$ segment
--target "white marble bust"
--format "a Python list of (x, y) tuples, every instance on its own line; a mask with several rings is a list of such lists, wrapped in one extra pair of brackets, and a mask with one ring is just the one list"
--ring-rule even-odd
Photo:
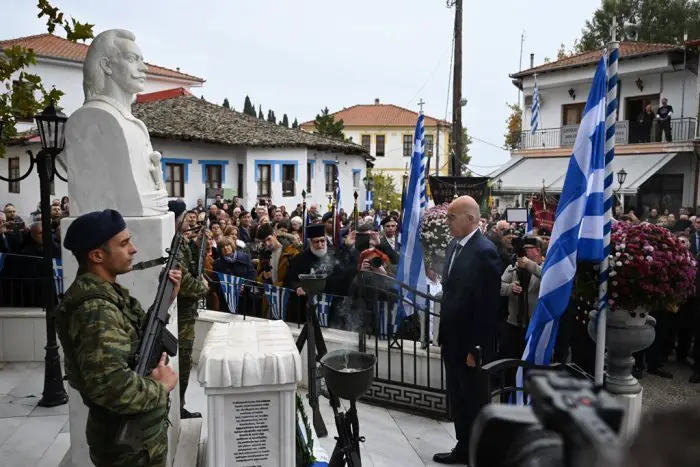
[(71, 200), (71, 214), (77, 216), (88, 212), (110, 208), (119, 210), (124, 216), (137, 217), (161, 215), (167, 211), (167, 195), (162, 178), (161, 155), (153, 150), (146, 125), (131, 114), (131, 106), (137, 92), (143, 92), (147, 69), (133, 33), (119, 29), (103, 31), (91, 43), (83, 66), (85, 102), (83, 106), (71, 115), (66, 125), (66, 157), (68, 169), (68, 187)]

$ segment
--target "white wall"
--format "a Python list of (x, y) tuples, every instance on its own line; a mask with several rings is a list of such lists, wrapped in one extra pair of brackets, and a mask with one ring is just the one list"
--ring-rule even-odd
[[(375, 170), (382, 170), (393, 175), (396, 180), (400, 180), (406, 169), (406, 164), (410, 164), (410, 157), (403, 157), (403, 135), (410, 135), (413, 140), (415, 127), (390, 127), (379, 129), (345, 127), (344, 134), (346, 138), (352, 137), (352, 141), (357, 144), (362, 144), (362, 135), (371, 135), (370, 155), (375, 156), (374, 166)], [(447, 132), (441, 127), (439, 146), (441, 174), (447, 174), (448, 169), (447, 165), (448, 143)], [(376, 157), (376, 135), (385, 135), (385, 157)], [(437, 127), (425, 127), (425, 134), (433, 136), (433, 157), (437, 153)], [(435, 173), (435, 157), (431, 161), (431, 173)]]
[[(37, 64), (24, 68), (26, 72), (39, 75), (46, 89), (50, 89), (54, 86), (65, 93), (58, 103), (68, 117), (84, 103), (82, 63), (55, 60), (42, 58), (37, 60)], [(144, 93), (148, 93), (180, 87), (189, 89), (196, 84), (192, 82), (158, 76), (148, 75), (145, 85)], [(17, 127), (21, 130), (28, 129), (31, 125), (24, 124)], [(17, 73), (11, 79), (16, 79)]]
[(697, 159), (694, 153), (682, 153), (677, 156), (656, 173), (661, 174), (668, 174), (683, 175), (683, 183), (682, 206), (695, 206), (698, 204), (693, 200), (695, 185), (698, 181), (695, 178)]
[[(660, 93), (661, 98), (666, 97), (670, 105), (674, 106), (674, 118), (680, 118), (682, 109), (684, 117), (696, 117), (698, 112), (698, 76), (689, 71), (685, 71), (685, 100), (682, 99), (684, 71), (674, 71), (668, 61), (668, 57), (661, 56), (620, 62), (618, 75), (621, 83), (621, 94), (619, 120), (635, 119), (637, 115), (625, 116), (626, 98)], [(563, 113), (562, 106), (575, 103), (585, 103), (595, 71), (594, 65), (589, 67), (544, 74), (538, 77), (538, 85), (541, 99), (539, 129), (558, 128), (562, 126)], [(532, 96), (534, 87), (534, 78), (528, 77), (524, 79), (524, 95)], [(523, 128), (525, 132), (530, 129), (531, 106), (525, 108)], [(643, 91), (639, 90), (635, 82), (640, 77), (643, 82)], [(574, 88), (576, 97), (573, 101), (568, 93), (569, 88)]]
[[(0, 181), (0, 209), (2, 209), (6, 203), (11, 203), (15, 205), (17, 209), (17, 213), (27, 221), (30, 219), (29, 214), (36, 210), (40, 198), (38, 173), (36, 165), (28, 177), (20, 182), (20, 194), (8, 193), (9, 183), (4, 181)], [(0, 174), (6, 177), (8, 177), (9, 159), (13, 157), (20, 157), (20, 176), (26, 172), (29, 166), (29, 158), (25, 150), (32, 150), (35, 155), (40, 151), (41, 147), (39, 143), (22, 146), (11, 146), (6, 148), (7, 152), (4, 158), (0, 159)], [(68, 194), (67, 184), (56, 177), (55, 182), (55, 193), (52, 198), (60, 198)], [(66, 175), (65, 170), (60, 167), (57, 169), (62, 176)]]

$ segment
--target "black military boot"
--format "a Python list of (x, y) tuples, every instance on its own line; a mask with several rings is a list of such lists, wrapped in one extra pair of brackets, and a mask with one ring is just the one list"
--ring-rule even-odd
[(187, 419), (202, 418), (202, 417), (201, 413), (197, 412), (190, 412), (186, 409), (184, 408), (185, 407), (181, 408), (181, 419)]

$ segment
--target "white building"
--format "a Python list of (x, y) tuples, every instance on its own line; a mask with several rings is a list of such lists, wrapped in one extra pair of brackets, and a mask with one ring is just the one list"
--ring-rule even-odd
[[(413, 149), (414, 134), (418, 113), (393, 104), (382, 104), (379, 99), (375, 99), (374, 104), (358, 104), (333, 113), (335, 121), (343, 121), (345, 138), (362, 145), (374, 158), (374, 173), (383, 172), (394, 177), (397, 187), (400, 191), (402, 176), (407, 173)], [(447, 156), (449, 152), (451, 123), (425, 115), (424, 121), (426, 153), (430, 160), (430, 173), (434, 175), (447, 175), (449, 166)], [(314, 121), (301, 123), (301, 128), (311, 132), (315, 131)]]
[[(641, 217), (652, 207), (677, 213), (680, 207), (694, 207), (698, 205), (698, 167), (695, 146), (698, 106), (698, 57), (696, 44), (688, 42), (687, 47), (636, 42), (621, 42), (620, 48), (618, 97), (619, 105), (616, 128), (616, 150), (613, 165), (616, 172), (623, 169), (628, 174), (621, 188), (614, 179), (614, 185), (626, 210), (633, 207)], [(550, 195), (561, 192), (568, 163), (597, 63), (602, 55), (602, 49), (576, 55), (538, 66), (513, 74), (514, 84), (522, 89), (525, 97), (523, 127), (510, 161), (491, 175), (496, 183), (501, 180), (499, 209), (523, 203), (528, 194), (545, 189)], [(664, 97), (673, 108), (670, 142), (663, 136), (659, 139), (655, 126), (649, 127), (638, 121), (645, 107), (650, 104), (655, 112)], [(530, 125), (535, 75), (539, 91), (540, 101), (538, 130), (533, 134)]]
[(359, 145), (280, 126), (210, 103), (182, 91), (171, 97), (165, 95), (175, 93), (169, 91), (160, 93), (159, 100), (149, 100), (149, 96), (142, 96), (133, 108), (134, 115), (144, 121), (150, 132), (154, 149), (161, 151), (164, 179), (170, 196), (184, 199), (188, 206), (195, 206), (197, 198), (204, 198), (207, 188), (219, 189), (225, 199), (240, 198), (244, 207), (251, 209), (259, 199), (266, 199), (277, 205), (284, 205), (291, 212), (302, 199), (302, 191), (306, 191), (306, 203), (320, 203), (322, 212), (333, 192), (336, 173), (340, 181), (341, 205), (347, 212), (352, 211), (354, 203), (353, 194), (357, 191), (359, 208), (364, 210), (365, 190), (362, 182), (371, 156)]
[[(68, 116), (82, 105), (84, 100), (82, 65), (88, 49), (88, 45), (73, 42), (51, 34), (40, 34), (32, 36), (0, 41), (0, 51), (13, 46), (19, 46), (33, 50), (36, 56), (36, 65), (28, 66), (24, 71), (40, 76), (45, 88), (49, 89), (54, 86), (65, 93), (58, 104)], [(36, 208), (39, 200), (39, 185), (37, 172), (34, 168), (32, 172), (25, 180), (17, 183), (0, 182), (0, 204), (11, 203), (15, 204), (21, 214), (25, 216)], [(146, 93), (176, 88), (190, 89), (203, 86), (204, 79), (163, 67), (150, 64), (144, 89)], [(16, 177), (25, 173), (29, 167), (29, 159), (24, 151), (30, 150), (36, 153), (40, 148), (39, 139), (29, 134), (6, 143), (8, 152), (4, 160), (0, 160), (0, 174)], [(53, 193), (57, 198), (67, 194), (66, 183), (56, 179)], [(17, 127), (18, 131), (32, 130), (35, 126), (31, 119), (18, 120)], [(59, 164), (58, 172), (65, 176), (65, 164)]]

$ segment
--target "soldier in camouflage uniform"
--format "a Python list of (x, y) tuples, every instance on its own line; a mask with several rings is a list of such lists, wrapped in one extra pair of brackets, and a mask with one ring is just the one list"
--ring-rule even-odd
[(178, 258), (183, 266), (183, 273), (182, 282), (177, 300), (178, 310), (178, 348), (181, 415), (182, 419), (201, 418), (201, 414), (197, 412), (190, 412), (185, 409), (185, 396), (192, 365), (192, 352), (195, 335), (195, 320), (197, 315), (198, 301), (205, 297), (208, 291), (208, 287), (205, 281), (198, 278), (197, 263), (198, 256), (194, 254), (190, 242), (191, 236), (197, 236), (197, 232), (190, 230), (192, 226), (186, 219), (183, 223), (182, 216), (187, 216), (185, 202), (174, 200), (169, 202), (169, 210), (175, 213), (176, 227), (182, 229), (188, 241), (182, 242)]
[[(64, 247), (74, 253), (79, 265), (77, 277), (67, 291), (56, 312), (57, 331), (63, 348), (65, 368), (68, 381), (80, 394), (89, 411), (86, 432), (91, 459), (96, 467), (108, 467), (165, 466), (168, 447), (167, 435), (168, 423), (169, 393), (177, 384), (177, 373), (166, 365), (166, 354), (149, 377), (140, 377), (131, 368), (133, 355), (137, 352), (146, 316), (139, 302), (130, 295), (128, 290), (116, 283), (117, 276), (130, 271), (136, 250), (122, 217), (116, 210), (87, 213), (77, 218), (69, 227), (64, 238)], [(140, 447), (135, 448), (116, 444), (117, 430), (125, 420), (133, 421), (140, 430)], [(174, 285), (172, 301), (178, 292), (181, 276), (181, 271), (170, 271), (169, 276)]]

